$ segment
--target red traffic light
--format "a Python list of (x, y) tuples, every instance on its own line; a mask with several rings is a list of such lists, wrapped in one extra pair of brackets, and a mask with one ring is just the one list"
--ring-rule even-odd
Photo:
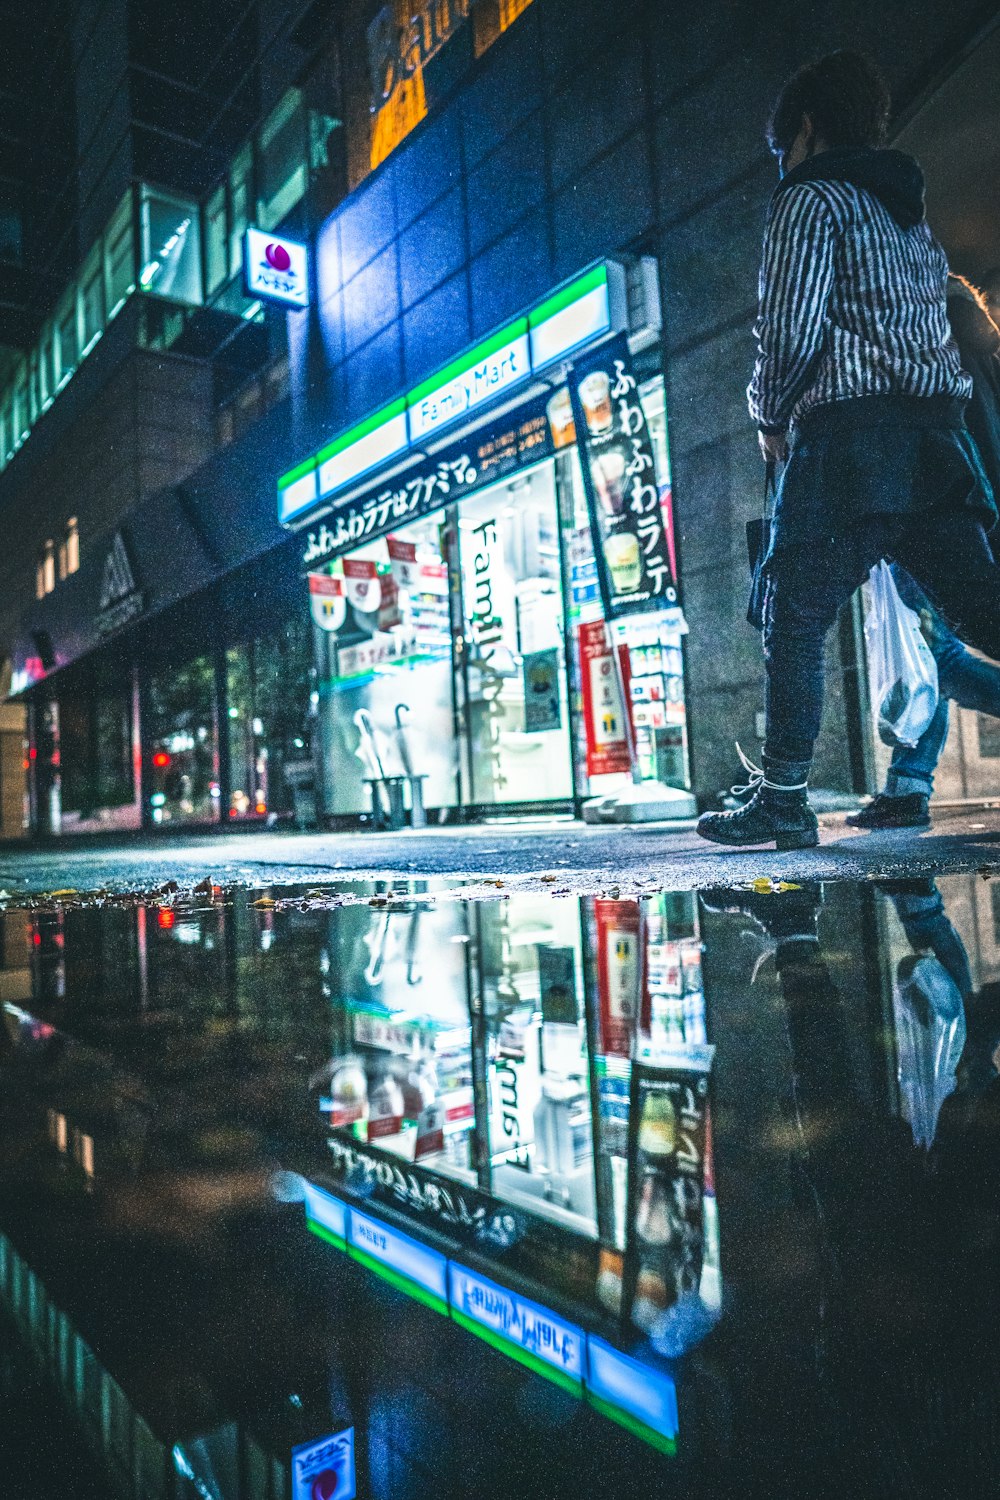
[(165, 768), (169, 766), (171, 762), (171, 757), (169, 753), (163, 750), (153, 752), (152, 763), (155, 768)]

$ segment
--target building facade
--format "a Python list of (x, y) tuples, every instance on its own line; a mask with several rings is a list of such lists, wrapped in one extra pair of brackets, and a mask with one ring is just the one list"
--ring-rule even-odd
[[(805, 58), (836, 45), (865, 45), (886, 67), (895, 91), (899, 139), (927, 163), (930, 214), (958, 270), (978, 279), (1000, 260), (996, 210), (968, 170), (963, 141), (976, 139), (979, 165), (997, 162), (985, 102), (998, 72), (995, 19), (979, 4), (784, 9), (777, 25), (730, 4), (699, 15), (637, 0), (616, 7), (545, 0), (435, 0), (431, 3), (253, 8), (252, 23), (213, 9), (196, 67), (191, 45), (143, 28), (137, 7), (103, 7), (103, 24), (154, 126), (135, 112), (100, 173), (77, 156), (76, 259), (38, 311), (0, 400), (0, 504), (10, 518), (2, 621), (14, 717), (25, 712), (27, 820), (40, 831), (251, 819), (310, 809), (323, 821), (419, 814), (448, 818), (552, 808), (568, 811), (638, 775), (669, 789), (679, 812), (730, 783), (735, 749), (760, 740), (760, 640), (747, 625), (744, 524), (760, 507), (761, 471), (745, 408), (761, 229), (774, 174), (761, 127), (781, 78)], [(873, 788), (880, 767), (867, 696), (859, 603), (831, 639), (828, 700), (815, 783), (840, 793)], [(308, 249), (308, 307), (285, 309), (247, 291), (242, 260), (247, 228)], [(994, 750), (988, 722), (960, 716), (942, 769), (941, 790), (965, 796), (989, 788)], [(186, 149), (167, 150), (172, 103), (184, 99)], [(81, 40), (72, 65), (79, 117), (88, 103)]]

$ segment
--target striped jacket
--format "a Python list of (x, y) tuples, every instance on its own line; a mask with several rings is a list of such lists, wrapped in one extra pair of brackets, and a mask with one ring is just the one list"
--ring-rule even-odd
[(923, 216), (923, 177), (915, 161), (897, 151), (837, 150), (814, 156), (784, 179), (773, 196), (766, 225), (760, 280), (760, 305), (755, 330), (759, 353), (747, 396), (752, 419), (764, 432), (780, 432), (813, 407), (846, 399), (882, 395), (970, 397), (971, 385), (950, 332), (946, 310), (947, 260)]

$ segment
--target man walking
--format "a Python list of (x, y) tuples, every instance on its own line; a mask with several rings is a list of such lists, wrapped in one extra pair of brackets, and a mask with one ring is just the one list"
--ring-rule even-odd
[(748, 396), (763, 456), (785, 460), (777, 495), (766, 568), (764, 646), (767, 687), (763, 770), (752, 777), (753, 796), (737, 811), (702, 815), (697, 831), (708, 840), (730, 845), (776, 844), (780, 850), (815, 845), (819, 831), (805, 791), (822, 709), (824, 640), (838, 610), (881, 557), (893, 558), (909, 572), (965, 641), (1000, 658), (1000, 573), (985, 534), (996, 518), (990, 487), (962, 414), (972, 388), (949, 330), (946, 312), (947, 262), (924, 217), (923, 177), (915, 160), (884, 147), (890, 103), (886, 84), (871, 62), (856, 53), (838, 52), (800, 70), (781, 91), (767, 133), (782, 173), (766, 226), (757, 324), (758, 357)]

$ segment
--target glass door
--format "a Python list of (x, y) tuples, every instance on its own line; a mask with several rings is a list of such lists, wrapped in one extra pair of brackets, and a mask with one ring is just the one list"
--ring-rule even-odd
[(463, 771), (462, 801), (468, 806), (520, 805), (570, 799), (572, 782), (559, 531), (553, 462), (549, 461), (487, 490), (457, 507), (464, 638), (463, 666), (457, 685), (459, 724), (468, 748)]

